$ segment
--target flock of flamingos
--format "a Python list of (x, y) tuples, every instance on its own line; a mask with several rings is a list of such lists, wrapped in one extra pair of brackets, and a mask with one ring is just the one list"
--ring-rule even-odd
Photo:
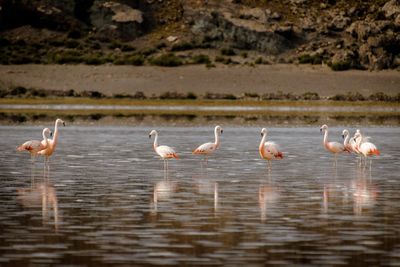
[[(328, 142), (328, 125), (322, 125), (319, 131), (324, 132), (323, 144), (326, 150), (335, 155), (335, 167), (337, 163), (337, 155), (344, 152), (353, 153), (360, 155), (359, 165), (363, 165), (361, 156), (364, 156), (364, 169), (367, 164), (367, 157), (376, 155), (380, 155), (380, 152), (374, 144), (370, 142), (368, 137), (363, 136), (358, 129), (352, 138), (347, 130), (343, 130), (342, 136), (344, 140), (343, 144), (338, 142)], [(55, 120), (54, 135), (48, 127), (42, 130), (43, 141), (35, 140), (30, 140), (17, 147), (17, 151), (28, 151), (31, 155), (32, 162), (34, 163), (36, 156), (40, 155), (45, 157), (45, 164), (48, 164), (50, 157), (55, 150), (58, 139), (58, 127), (60, 123), (65, 127), (65, 122), (60, 119)], [(262, 138), (259, 147), (260, 158), (268, 161), (268, 168), (271, 169), (271, 160), (283, 159), (283, 154), (276, 143), (271, 141), (267, 141), (267, 129), (263, 128), (261, 131)], [(178, 155), (172, 147), (158, 144), (158, 131), (152, 130), (149, 135), (149, 139), (154, 135), (154, 142), (153, 146), (155, 151), (164, 161), (164, 170), (168, 169), (168, 163), (167, 159), (173, 158), (178, 159)], [(215, 141), (202, 144), (193, 151), (193, 154), (203, 155), (206, 163), (209, 155), (219, 148), (220, 142), (220, 135), (224, 132), (220, 126), (216, 126), (214, 131), (215, 135)], [(52, 139), (47, 138), (52, 136)], [(371, 160), (370, 167), (371, 169)]]

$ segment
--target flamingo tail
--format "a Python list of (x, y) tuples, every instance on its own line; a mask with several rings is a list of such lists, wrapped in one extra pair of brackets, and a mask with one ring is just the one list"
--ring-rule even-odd
[(380, 151), (377, 149), (372, 149), (371, 151), (370, 149), (370, 154), (373, 155), (380, 155)]

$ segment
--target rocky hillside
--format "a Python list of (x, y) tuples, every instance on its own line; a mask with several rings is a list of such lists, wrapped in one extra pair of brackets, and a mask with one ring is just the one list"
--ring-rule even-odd
[(343, 70), (352, 68), (376, 70), (400, 67), (400, 0), (349, 1), (344, 0), (137, 0), (0, 0), (0, 64), (42, 63), (130, 64), (134, 65), (151, 64), (166, 66), (203, 63), (210, 67), (220, 64), (267, 64), (274, 63), (327, 64), (334, 70)]

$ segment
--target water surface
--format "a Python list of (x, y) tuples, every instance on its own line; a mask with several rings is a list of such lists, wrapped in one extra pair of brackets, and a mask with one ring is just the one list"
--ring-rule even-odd
[[(212, 127), (159, 127), (160, 143), (175, 147), (182, 160), (170, 162), (168, 173), (163, 172), (163, 163), (155, 155), (148, 137), (150, 127), (88, 127), (68, 126), (61, 129), (57, 150), (51, 159), (49, 170), (44, 169), (41, 158), (32, 168), (27, 153), (15, 153), (15, 146), (33, 137), (40, 138), (41, 127), (25, 126), (1, 126), (0, 131), (0, 236), (0, 265), (84, 265), (167, 266), (177, 265), (200, 266), (263, 266), (267, 265), (314, 266), (346, 265), (351, 266), (397, 266), (400, 261), (400, 141), (400, 128), (361, 128), (381, 150), (382, 155), (372, 163), (372, 171), (358, 168), (354, 155), (340, 155), (337, 169), (333, 165), (333, 157), (322, 149), (319, 127), (299, 128), (269, 128), (270, 139), (280, 144), (285, 156), (284, 160), (273, 163), (272, 172), (267, 172), (266, 163), (259, 158), (257, 149), (260, 139), (260, 128), (224, 127), (221, 148), (209, 160), (207, 166), (201, 164), (200, 159), (189, 153), (199, 144), (213, 140)], [(340, 140), (341, 128), (331, 128), (330, 139)]]

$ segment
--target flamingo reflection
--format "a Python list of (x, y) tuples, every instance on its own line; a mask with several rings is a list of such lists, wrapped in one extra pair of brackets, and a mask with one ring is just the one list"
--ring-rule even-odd
[(352, 202), (353, 214), (358, 216), (363, 214), (365, 211), (374, 207), (378, 194), (378, 190), (376, 186), (372, 183), (371, 179), (368, 179), (362, 171), (358, 171), (354, 179), (341, 185), (336, 183), (324, 185), (323, 194), (322, 213), (328, 213), (331, 203), (335, 203), (337, 205), (335, 206), (342, 205), (346, 206), (347, 204)]
[(376, 202), (378, 195), (378, 191), (376, 186), (372, 183), (371, 179), (367, 178), (364, 172), (360, 171), (357, 178), (351, 182), (351, 188), (353, 195), (353, 211), (355, 215), (363, 215), (364, 210), (373, 208)]
[(35, 169), (31, 169), (31, 186), (28, 188), (17, 188), (17, 199), (24, 209), (35, 209), (40, 207), (42, 211), (42, 217), (43, 225), (45, 225), (51, 221), (51, 216), (53, 216), (54, 227), (56, 231), (58, 231), (59, 223), (59, 216), (58, 201), (56, 191), (53, 185), (50, 181), (49, 175), (49, 171), (46, 171), (47, 168), (45, 168), (43, 174), (43, 179), (36, 184), (35, 177)]
[(164, 180), (157, 182), (154, 187), (153, 194), (154, 212), (158, 212), (158, 202), (161, 201), (170, 199), (173, 194), (173, 193), (177, 192), (178, 187), (176, 182), (165, 179)]
[(274, 186), (271, 180), (271, 178), (269, 175), (269, 181), (265, 183), (260, 184), (259, 188), (258, 197), (258, 201), (260, 209), (260, 212), (261, 222), (265, 222), (267, 218), (267, 214), (272, 213), (272, 209), (278, 201), (280, 196), (279, 189), (275, 186)]
[(218, 211), (219, 207), (219, 187), (218, 182), (210, 180), (207, 176), (200, 175), (202, 176), (195, 178), (197, 182), (196, 183), (197, 192), (200, 194), (205, 195), (209, 195), (207, 196), (213, 195), (214, 210), (215, 214)]

